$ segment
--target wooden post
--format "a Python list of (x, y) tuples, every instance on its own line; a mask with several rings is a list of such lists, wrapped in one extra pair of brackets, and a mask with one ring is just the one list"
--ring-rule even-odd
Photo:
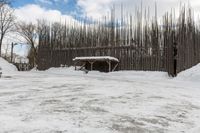
[(105, 62), (109, 63), (108, 64), (109, 68), (109, 72), (111, 72), (111, 61), (110, 60)]
[(115, 70), (119, 64), (118, 62), (112, 70), (112, 72), (115, 71)]
[(84, 62), (84, 63), (80, 68), (81, 71), (83, 68), (84, 66), (85, 68), (86, 62)]
[(14, 43), (12, 41), (11, 48), (11, 59), (10, 60), (12, 64), (13, 61), (13, 55)]
[(91, 72), (93, 70), (93, 66), (94, 62), (89, 62), (91, 66)]
[(111, 72), (111, 61), (109, 61), (109, 72)]
[(77, 69), (77, 65), (76, 67), (77, 62), (74, 63), (75, 68), (75, 72)]

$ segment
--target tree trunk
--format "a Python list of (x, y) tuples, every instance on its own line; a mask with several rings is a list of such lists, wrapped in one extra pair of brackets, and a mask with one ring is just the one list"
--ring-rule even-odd
[(2, 36), (4, 35), (1, 35), (0, 44), (0, 56), (1, 58), (2, 51), (2, 47), (3, 37)]
[(37, 51), (35, 47), (33, 48), (34, 50), (34, 63), (36, 66), (38, 62), (37, 61)]
[(30, 66), (31, 66), (31, 68), (35, 67), (37, 64), (37, 50), (33, 47), (32, 47), (29, 53), (28, 57)]
[(2, 46), (0, 42), (0, 44), (0, 58), (1, 56), (1, 48)]

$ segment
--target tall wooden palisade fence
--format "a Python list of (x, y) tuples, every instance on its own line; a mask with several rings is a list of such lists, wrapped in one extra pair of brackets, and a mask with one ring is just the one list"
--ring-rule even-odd
[[(72, 66), (73, 64), (72, 58), (83, 56), (112, 56), (118, 58), (120, 61), (119, 70), (131, 70), (166, 71), (172, 76), (176, 70), (177, 73), (189, 68), (200, 62), (200, 28), (194, 21), (191, 9), (183, 8), (180, 12), (180, 16), (177, 21), (173, 12), (165, 14), (162, 24), (158, 24), (156, 12), (154, 18), (150, 19), (148, 11), (137, 11), (135, 16), (131, 15), (122, 15), (120, 21), (115, 18), (114, 8), (110, 17), (105, 17), (103, 21), (95, 22), (91, 23), (91, 21), (86, 20), (82, 22), (71, 22), (68, 24), (55, 23), (51, 25), (44, 23), (38, 23), (39, 31), (38, 67), (41, 71), (53, 67), (59, 67), (62, 65)], [(177, 56), (174, 55), (174, 48), (177, 48)], [(174, 65), (175, 58), (177, 61), (177, 66)]]

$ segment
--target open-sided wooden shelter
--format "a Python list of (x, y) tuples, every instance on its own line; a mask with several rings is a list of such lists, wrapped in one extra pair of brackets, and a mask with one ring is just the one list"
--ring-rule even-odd
[(102, 72), (111, 72), (116, 70), (118, 66), (119, 62), (120, 61), (116, 58), (108, 56), (93, 56), (91, 57), (77, 57), (73, 59), (75, 68), (75, 70), (77, 70), (77, 66), (79, 66), (81, 67), (78, 69), (82, 70), (80, 69), (85, 69), (89, 71), (96, 70)]

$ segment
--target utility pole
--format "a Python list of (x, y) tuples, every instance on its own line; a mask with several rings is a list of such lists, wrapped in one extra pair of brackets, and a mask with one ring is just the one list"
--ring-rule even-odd
[(13, 43), (12, 41), (11, 48), (11, 63), (13, 63), (13, 54), (14, 46), (18, 44), (17, 43)]
[(11, 48), (11, 64), (13, 61), (13, 55), (14, 43), (12, 41)]

